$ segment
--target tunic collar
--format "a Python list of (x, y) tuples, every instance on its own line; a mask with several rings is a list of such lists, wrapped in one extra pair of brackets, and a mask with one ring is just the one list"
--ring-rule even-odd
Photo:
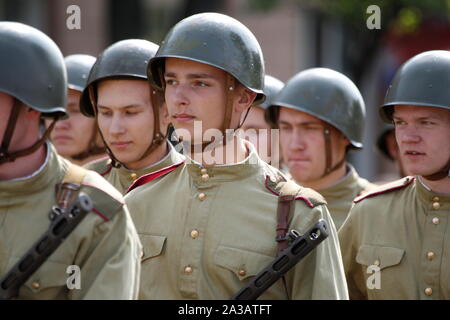
[(414, 182), (414, 185), (417, 191), (418, 198), (420, 202), (424, 205), (426, 209), (426, 214), (429, 210), (436, 211), (442, 211), (450, 213), (450, 196), (437, 193), (433, 191), (421, 181), (420, 177), (417, 176)]
[(259, 157), (254, 146), (249, 141), (244, 141), (246, 147), (249, 153), (248, 157), (241, 162), (232, 164), (206, 166), (195, 161), (187, 157), (186, 165), (190, 176), (196, 182), (204, 184), (210, 182), (221, 182), (241, 180), (251, 176), (257, 173), (263, 165), (263, 161)]

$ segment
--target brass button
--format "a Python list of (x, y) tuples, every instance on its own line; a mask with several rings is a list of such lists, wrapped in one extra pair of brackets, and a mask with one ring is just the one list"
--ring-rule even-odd
[(437, 225), (441, 222), (440, 221), (438, 217), (434, 217), (432, 220), (432, 223), (436, 225)]
[(433, 202), (432, 207), (434, 208), (432, 209), (438, 210), (440, 207), (440, 203), (438, 202)]
[(430, 296), (430, 294), (431, 296), (433, 292), (432, 288), (426, 288), (424, 291), (426, 295)]
[(131, 179), (135, 180), (137, 178), (137, 174), (135, 173), (131, 173), (130, 175)]
[(208, 174), (204, 174), (201, 176), (201, 180), (204, 182), (207, 182), (209, 179), (209, 175)]
[(434, 259), (435, 255), (435, 253), (430, 251), (430, 252), (427, 253), (427, 257), (429, 261), (430, 259), (430, 261)]
[(436, 196), (432, 198), (432, 201), (435, 202), (439, 202), (440, 198)]
[(190, 234), (193, 239), (197, 238), (199, 236), (199, 232), (198, 231), (194, 229), (195, 230), (192, 230)]
[(207, 171), (207, 170), (208, 169), (202, 168), (200, 171), (202, 175), (209, 173)]
[(240, 269), (238, 273), (239, 273), (240, 276), (245, 276), (246, 275), (246, 271), (244, 269)]
[(36, 281), (35, 281), (33, 282), (32, 282), (31, 286), (33, 287), (31, 288), (38, 289), (40, 288), (40, 283)]
[(377, 260), (375, 260), (374, 265), (376, 266), (380, 266), (380, 262), (377, 258)]
[(202, 201), (206, 198), (206, 194), (202, 193), (201, 192), (198, 196), (198, 199)]
[(193, 270), (193, 268), (189, 266), (186, 266), (184, 269), (184, 273), (187, 274), (192, 274)]

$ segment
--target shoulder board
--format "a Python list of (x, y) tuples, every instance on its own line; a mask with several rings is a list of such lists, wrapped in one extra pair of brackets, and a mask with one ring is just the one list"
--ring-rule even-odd
[(133, 190), (134, 189), (156, 179), (173, 171), (178, 167), (184, 163), (185, 162), (184, 160), (180, 162), (170, 166), (148, 174), (142, 176), (133, 182), (125, 193), (126, 194)]
[(112, 167), (112, 162), (108, 155), (105, 157), (101, 158), (90, 162), (84, 165), (83, 167), (89, 170), (92, 170), (98, 173), (102, 176), (106, 175), (111, 171)]
[(81, 190), (85, 193), (91, 197), (94, 206), (93, 211), (94, 212), (101, 217), (104, 221), (108, 221), (114, 218), (114, 217), (122, 208), (124, 204), (123, 199), (120, 199), (110, 194), (104, 190), (91, 185), (83, 184)]
[(375, 197), (375, 196), (386, 193), (405, 188), (406, 187), (412, 183), (415, 179), (415, 177), (411, 176), (409, 176), (404, 178), (379, 186), (364, 194), (354, 199), (354, 203), (357, 203), (367, 198)]
[(326, 200), (318, 193), (312, 189), (303, 187), (299, 185), (292, 180), (287, 180), (281, 175), (275, 176), (271, 176), (267, 175), (265, 183), (266, 188), (272, 193), (278, 196), (293, 196), (295, 200), (301, 200), (305, 202), (307, 206), (311, 208), (322, 204), (326, 204)]

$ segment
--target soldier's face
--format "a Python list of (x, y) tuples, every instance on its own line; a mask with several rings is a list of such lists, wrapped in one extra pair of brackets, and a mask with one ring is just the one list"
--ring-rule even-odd
[[(69, 89), (68, 94), (68, 101), (67, 110), (69, 115), (68, 119), (57, 121), (51, 135), (51, 139), (56, 148), (58, 153), (64, 157), (68, 157), (69, 158), (87, 150), (88, 146), (96, 128), (94, 119), (87, 117), (80, 113), (79, 101), (81, 92), (75, 90)], [(52, 121), (46, 120), (47, 125)]]
[[(281, 153), (284, 161), (288, 167), (293, 179), (307, 185), (313, 184), (320, 180), (325, 170), (326, 162), (324, 133), (324, 123), (322, 120), (303, 112), (281, 106), (279, 119), (278, 123), (280, 131), (280, 141)], [(331, 133), (333, 164), (341, 160), (345, 153), (345, 147), (346, 143), (336, 129), (332, 128)]]
[(107, 80), (101, 81), (98, 87), (98, 98), (97, 102), (98, 118), (98, 125), (108, 146), (119, 161), (127, 165), (128, 168), (137, 168), (141, 167), (139, 160), (148, 148), (153, 138), (154, 117), (150, 99), (148, 83), (143, 80)]
[[(254, 144), (261, 158), (265, 161), (269, 163), (271, 154), (271, 128), (269, 124), (265, 121), (264, 114), (264, 109), (260, 107), (255, 106), (250, 109), (247, 117), (241, 127), (244, 132), (244, 137), (248, 140)], [(241, 121), (244, 120), (245, 112), (242, 116)]]
[(426, 176), (434, 173), (445, 166), (450, 156), (450, 111), (442, 108), (407, 106), (396, 106), (394, 110), (393, 118), (395, 126), (396, 139), (399, 146), (402, 162), (407, 172), (414, 175), (421, 175)]
[(3, 137), (7, 126), (9, 117), (12, 107), (14, 103), (14, 98), (8, 94), (5, 93), (0, 91), (0, 142), (3, 141)]
[[(221, 129), (224, 117), (226, 105), (226, 72), (220, 69), (204, 64), (184, 59), (172, 58), (167, 58), (165, 62), (165, 70), (164, 79), (166, 88), (165, 91), (165, 99), (167, 104), (170, 120), (176, 129), (186, 129), (190, 134), (190, 138), (199, 142), (202, 141), (203, 133), (210, 129)], [(233, 92), (233, 108), (231, 124), (232, 127), (237, 127), (241, 114), (251, 103), (255, 96), (252, 98), (242, 86), (238, 86)], [(195, 129), (194, 124), (197, 120), (196, 127), (197, 129), (201, 123), (201, 130)], [(247, 99), (253, 99), (248, 103), (243, 103)], [(185, 136), (183, 140), (188, 140)]]

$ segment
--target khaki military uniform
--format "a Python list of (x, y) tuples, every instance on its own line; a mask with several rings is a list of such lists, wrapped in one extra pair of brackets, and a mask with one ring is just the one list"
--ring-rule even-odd
[(360, 195), (376, 187), (375, 185), (360, 177), (352, 165), (347, 164), (347, 175), (333, 185), (317, 191), (326, 199), (328, 208), (335, 224), (337, 231), (342, 226), (349, 212), (355, 198)]
[[(443, 196), (430, 190), (420, 182), (418, 178), (408, 177), (379, 187), (370, 193), (355, 200), (355, 204), (339, 233), (340, 240), (350, 297), (354, 299), (450, 299), (450, 225), (449, 221), (450, 207), (450, 196)], [(379, 286), (376, 281), (375, 267), (379, 267)]]
[[(18, 299), (136, 299), (139, 285), (140, 267), (139, 260), (142, 250), (136, 231), (122, 197), (115, 189), (95, 172), (89, 171), (84, 177), (82, 191), (88, 194), (93, 201), (94, 211), (88, 214), (60, 246), (29, 279), (20, 289)], [(52, 144), (47, 144), (47, 157), (45, 163), (39, 170), (29, 177), (4, 181), (0, 181), (0, 278), (4, 276), (49, 227), (50, 223), (49, 215), (52, 205), (56, 204), (55, 193), (55, 185), (61, 182), (71, 164), (57, 154)], [(80, 268), (80, 289), (68, 289), (66, 283), (72, 272), (67, 273), (67, 268), (73, 264)]]
[[(282, 179), (281, 173), (261, 160), (251, 145), (249, 158), (239, 164), (203, 167), (188, 161), (178, 166), (164, 176), (138, 187), (127, 194), (126, 199), (144, 248), (139, 299), (228, 299), (275, 258), (277, 250), (276, 236), (277, 218), (277, 185)], [(289, 298), (296, 299), (348, 299), (336, 231), (322, 197), (312, 190), (300, 188), (289, 227), (303, 233), (321, 218), (328, 223), (330, 236), (286, 275), (287, 291), (280, 280), (261, 296), (262, 299), (285, 299)]]
[(170, 142), (168, 143), (169, 152), (163, 159), (145, 168), (137, 170), (131, 170), (123, 167), (117, 168), (112, 167), (110, 158), (106, 157), (96, 161), (87, 164), (83, 167), (97, 172), (101, 175), (118, 190), (123, 194), (125, 194), (130, 185), (137, 179), (146, 174), (154, 172), (163, 168), (168, 167), (183, 160), (182, 155), (177, 152)]

